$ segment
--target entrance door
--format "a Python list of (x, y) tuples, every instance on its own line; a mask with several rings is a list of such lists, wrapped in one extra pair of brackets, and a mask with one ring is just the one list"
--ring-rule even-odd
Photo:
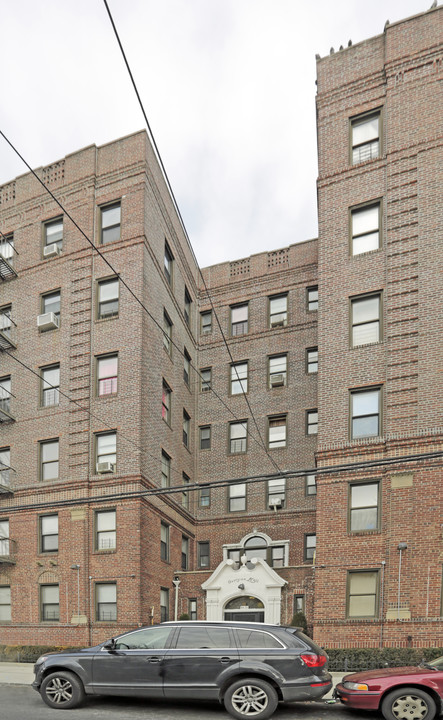
[(244, 612), (238, 611), (240, 612), (224, 612), (224, 620), (229, 621), (252, 622), (256, 622), (260, 623), (264, 622), (264, 611), (242, 611)]

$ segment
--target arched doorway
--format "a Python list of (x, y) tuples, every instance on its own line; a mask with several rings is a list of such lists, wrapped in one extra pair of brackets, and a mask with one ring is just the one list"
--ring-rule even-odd
[(226, 603), (224, 610), (224, 620), (233, 621), (264, 622), (264, 606), (262, 601), (255, 597), (251, 596), (239, 596)]

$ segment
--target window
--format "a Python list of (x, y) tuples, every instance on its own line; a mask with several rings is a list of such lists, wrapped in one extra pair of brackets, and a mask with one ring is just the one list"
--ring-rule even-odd
[(248, 362), (243, 362), (241, 363), (235, 363), (230, 366), (230, 389), (231, 395), (246, 393), (248, 390)]
[(358, 390), (352, 391), (350, 395), (351, 407), (351, 439), (356, 439), (366, 437), (376, 437), (380, 435), (381, 431), (380, 404), (381, 406), (381, 388), (374, 388), (367, 390)]
[(10, 586), (0, 585), (0, 622), (11, 622), (11, 593)]
[(163, 451), (162, 452), (161, 470), (162, 474), (161, 483), (161, 487), (169, 487), (170, 485), (171, 463), (171, 459), (169, 455)]
[(316, 545), (316, 534), (305, 534), (305, 538), (304, 559), (313, 561), (315, 557)]
[(40, 588), (41, 616), (41, 621), (59, 621), (60, 612), (59, 603), (59, 584), (54, 584), (52, 585), (41, 585)]
[(314, 311), (318, 310), (318, 286), (307, 288), (307, 307), (308, 311)]
[(183, 410), (183, 443), (185, 447), (189, 449), (190, 443), (190, 417), (186, 411), (187, 410)]
[(273, 546), (270, 548), (271, 552), (271, 566), (275, 568), (278, 567), (285, 567), (285, 546)]
[(212, 387), (212, 368), (204, 368), (200, 370), (201, 392), (209, 392)]
[(348, 571), (348, 584), (347, 613), (348, 617), (376, 617), (378, 612), (378, 571)]
[(192, 620), (197, 620), (197, 599), (195, 598), (189, 598), (188, 603), (188, 612), (189, 618), (192, 622)]
[(40, 552), (44, 553), (51, 552), (58, 552), (58, 514), (53, 515), (40, 516)]
[(110, 622), (109, 621), (115, 622), (117, 619), (117, 590), (116, 583), (96, 583), (95, 587), (96, 603), (96, 621)]
[(378, 529), (379, 517), (379, 486), (378, 482), (364, 484), (350, 484), (350, 515), (349, 519), (351, 532), (355, 532)]
[(237, 336), (245, 334), (248, 332), (248, 304), (244, 304), (236, 306), (230, 308), (231, 316), (231, 336)]
[(116, 510), (104, 510), (95, 512), (95, 527), (96, 531), (95, 544), (95, 550), (112, 550), (116, 548)]
[(101, 244), (107, 244), (120, 239), (121, 221), (121, 204), (119, 202), (101, 208)]
[(351, 254), (355, 256), (364, 253), (376, 250), (380, 247), (381, 202), (359, 208), (351, 209), (351, 221), (352, 243)]
[(267, 536), (256, 535), (252, 536), (246, 536), (240, 544), (240, 547), (228, 546), (227, 553), (227, 558), (232, 560), (239, 565), (241, 556), (245, 555), (248, 561), (255, 557), (265, 560), (271, 567), (284, 567), (286, 564), (286, 557), (288, 542), (284, 543), (271, 541)]
[(169, 425), (171, 424), (171, 390), (165, 380), (163, 380), (162, 387), (162, 417), (165, 422)]
[(306, 370), (308, 374), (314, 374), (318, 372), (318, 348), (317, 347), (313, 348), (308, 348), (306, 351)]
[[(189, 509), (189, 490), (185, 489), (184, 489), (182, 493), (182, 504), (183, 508), (188, 509)], [(183, 472), (182, 475), (182, 480), (184, 488), (188, 486), (190, 482), (190, 478), (187, 474)]]
[(116, 459), (116, 432), (96, 434), (96, 470), (100, 471), (105, 464), (109, 466), (107, 467), (113, 472), (115, 471)]
[(45, 481), (58, 479), (59, 475), (59, 439), (40, 442), (40, 463), (41, 467), (40, 472), (41, 480)]
[(197, 548), (198, 562), (198, 568), (209, 568), (210, 564), (210, 545), (209, 540), (205, 542), (198, 542)]
[(60, 318), (60, 310), (61, 294), (59, 290), (58, 291), (42, 295), (42, 313), (44, 314), (52, 312), (58, 318)]
[(161, 588), (160, 593), (160, 623), (167, 622), (169, 619), (169, 589), (165, 588)]
[(1, 233), (0, 240), (0, 256), (7, 261), (12, 268), (14, 264), (14, 237), (12, 233), (5, 235)]
[(173, 285), (172, 284), (173, 262), (174, 258), (167, 242), (165, 240), (164, 255), (164, 273), (166, 278), (169, 285)]
[(41, 405), (44, 407), (55, 406), (59, 404), (60, 369), (59, 363), (48, 367), (41, 368)]
[(287, 383), (287, 356), (286, 354), (280, 355), (269, 357), (269, 387), (271, 388), (285, 386)]
[(184, 299), (184, 315), (185, 321), (188, 326), (190, 326), (191, 320), (191, 316), (192, 300), (187, 288), (185, 288)]
[(4, 556), (9, 557), (11, 550), (10, 546), (9, 525), (9, 519), (2, 519), (0, 522), (0, 556)]
[(212, 333), (212, 311), (205, 311), (200, 313), (200, 326), (202, 335), (206, 335)]
[(316, 475), (307, 475), (306, 478), (306, 483), (305, 487), (306, 491), (306, 495), (316, 495), (317, 493)]
[(62, 250), (63, 240), (63, 218), (59, 218), (44, 223), (43, 227), (44, 231), (44, 246), (47, 247), (50, 245), (55, 244), (60, 251)]
[[(0, 449), (0, 485), (4, 486), (9, 487), (10, 483), (11, 468), (10, 465), (10, 447), (4, 447)], [(1, 529), (0, 531), (0, 537), (1, 535)]]
[(11, 390), (11, 376), (6, 376), (0, 379), (0, 410), (4, 411), (9, 414), (11, 411), (11, 399), (12, 395)]
[(169, 537), (170, 529), (168, 525), (162, 522), (161, 521), (161, 526), (160, 549), (160, 555), (161, 559), (167, 562), (169, 561)]
[(229, 450), (230, 454), (235, 454), (242, 453), (246, 452), (247, 448), (247, 420), (241, 422), (235, 423), (230, 423), (229, 428)]
[(351, 144), (352, 155), (351, 160), (353, 165), (380, 157), (380, 111), (377, 112), (351, 119)]
[(167, 648), (169, 639), (176, 628), (167, 627), (158, 625), (156, 626), (134, 631), (119, 637), (116, 643), (116, 650), (126, 650), (157, 650)]
[(200, 449), (211, 449), (211, 426), (200, 426)]
[(381, 306), (381, 293), (351, 299), (351, 314), (352, 336), (351, 347), (355, 347), (379, 342), (381, 338), (380, 328)]
[(306, 411), (306, 419), (307, 435), (313, 435), (318, 433), (318, 410), (316, 409)]
[(286, 447), (287, 439), (287, 420), (286, 416), (268, 417), (268, 447), (271, 449), (282, 447)]
[(11, 327), (13, 322), (12, 317), (12, 305), (7, 305), (9, 306), (4, 306), (0, 308), (0, 332), (6, 337), (10, 339), (11, 335)]
[(189, 354), (186, 349), (185, 347), (184, 350), (184, 363), (183, 376), (185, 384), (189, 386), (190, 379), (191, 359), (190, 355)]
[(180, 629), (176, 644), (176, 648), (181, 649), (208, 649), (209, 653), (212, 649), (231, 648), (232, 644), (229, 629), (225, 627), (214, 627), (210, 625), (204, 626), (185, 626)]
[(119, 354), (115, 353), (111, 355), (102, 356), (97, 358), (97, 392), (98, 396), (101, 396), (115, 394), (117, 391), (118, 358)]
[(269, 298), (269, 324), (271, 328), (286, 326), (288, 318), (288, 297), (286, 294)]
[(294, 614), (297, 613), (301, 613), (305, 614), (305, 596), (303, 595), (294, 595), (294, 604), (293, 608), (294, 610)]
[(228, 490), (229, 498), (229, 511), (231, 512), (242, 511), (246, 510), (246, 483), (237, 483), (229, 486)]
[(209, 507), (210, 505), (210, 487), (208, 487), (202, 486), (199, 492), (199, 503), (200, 507)]
[(171, 356), (172, 350), (172, 323), (165, 310), (163, 318), (163, 345), (166, 352)]
[(182, 536), (181, 560), (181, 569), (183, 570), (187, 570), (189, 565), (189, 540), (186, 536)]
[(273, 509), (282, 508), (285, 506), (285, 488), (286, 482), (284, 478), (277, 478), (268, 481), (268, 507)]
[(104, 319), (118, 316), (119, 312), (119, 282), (117, 278), (110, 279), (98, 282), (98, 319)]

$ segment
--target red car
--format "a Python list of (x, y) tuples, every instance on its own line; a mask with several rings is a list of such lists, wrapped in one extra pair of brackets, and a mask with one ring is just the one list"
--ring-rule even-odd
[(334, 696), (347, 706), (357, 709), (374, 710), (380, 710), (386, 720), (431, 720), (443, 710), (443, 656), (430, 662), (424, 663), (417, 667), (387, 668), (376, 670), (359, 672), (345, 676), (334, 690)]

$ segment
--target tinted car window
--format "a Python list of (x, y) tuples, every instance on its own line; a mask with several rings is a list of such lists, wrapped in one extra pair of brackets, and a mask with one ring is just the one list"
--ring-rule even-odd
[(171, 634), (171, 628), (159, 626), (145, 629), (129, 633), (116, 639), (116, 649), (164, 649)]
[(246, 629), (238, 629), (237, 633), (239, 641), (239, 647), (244, 648), (281, 648), (284, 646), (276, 638), (268, 633)]
[(181, 629), (178, 638), (176, 646), (178, 648), (196, 649), (201, 648), (228, 648), (232, 646), (229, 630), (227, 628), (213, 627), (203, 627), (189, 626)]

